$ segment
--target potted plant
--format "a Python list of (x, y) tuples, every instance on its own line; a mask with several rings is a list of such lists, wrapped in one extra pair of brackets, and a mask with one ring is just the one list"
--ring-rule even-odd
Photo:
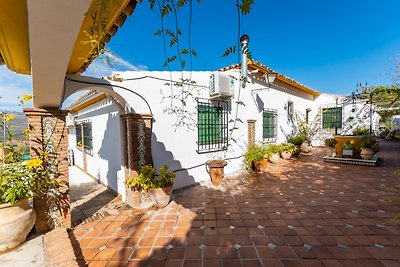
[(343, 152), (342, 154), (344, 158), (353, 158), (354, 150), (354, 146), (350, 141), (346, 141), (343, 145)]
[(261, 172), (265, 172), (266, 167), (269, 160), (264, 157), (268, 155), (268, 152), (265, 147), (258, 145), (252, 145), (247, 151), (244, 155), (245, 163), (250, 170)]
[(280, 157), (281, 147), (280, 145), (276, 144), (267, 144), (266, 147), (268, 158), (268, 160), (272, 163), (278, 163)]
[(353, 135), (362, 136), (370, 135), (369, 134), (369, 129), (365, 127), (361, 127), (360, 126), (356, 127), (353, 131)]
[(220, 160), (218, 159), (216, 160), (208, 160), (206, 163), (206, 169), (210, 176), (210, 177), (212, 184), (217, 186), (221, 184), (224, 176), (224, 168), (227, 164), (228, 163), (224, 160)]
[(294, 136), (289, 139), (289, 143), (291, 143), (296, 146), (296, 150), (293, 153), (294, 156), (299, 156), (301, 152), (301, 145), (304, 141), (304, 137), (297, 135), (295, 136)]
[(281, 157), (284, 159), (290, 159), (292, 155), (296, 150), (297, 149), (295, 145), (291, 143), (283, 143), (280, 145), (281, 149)]
[(324, 140), (324, 143), (326, 147), (327, 156), (330, 157), (335, 157), (336, 155), (336, 148), (337, 140), (334, 138), (328, 138)]
[(359, 147), (361, 148), (361, 152), (360, 154), (363, 159), (367, 159), (368, 160), (372, 159), (375, 153), (379, 151), (379, 143), (374, 137), (370, 136), (363, 136), (360, 141)]
[[(314, 137), (320, 130), (320, 117), (321, 119), (320, 113), (316, 114), (315, 118), (313, 120), (309, 121), (303, 114), (297, 113), (296, 116), (297, 132), (299, 136), (303, 137), (303, 141), (300, 145), (301, 151), (306, 153), (310, 153), (312, 149), (312, 147), (311, 142)], [(307, 109), (307, 113), (311, 111), (311, 109)]]
[(172, 172), (168, 171), (168, 167), (165, 165), (160, 168), (160, 172), (157, 179), (155, 173), (155, 169), (150, 165), (146, 165), (138, 170), (138, 175), (125, 180), (125, 184), (132, 190), (148, 192), (149, 196), (156, 207), (161, 208), (167, 206), (170, 200), (172, 194), (172, 190), (173, 182), (175, 178), (176, 174)]
[(172, 189), (174, 181), (176, 175), (174, 172), (168, 171), (168, 169), (167, 165), (164, 165), (164, 166), (160, 168), (160, 172), (158, 178), (155, 178), (152, 180), (152, 184), (149, 190), (149, 195), (153, 202), (156, 207), (161, 208), (167, 206), (170, 200), (172, 193)]

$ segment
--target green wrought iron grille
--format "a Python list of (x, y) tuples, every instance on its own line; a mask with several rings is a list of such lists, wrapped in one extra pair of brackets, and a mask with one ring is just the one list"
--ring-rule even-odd
[(82, 124), (83, 134), (83, 140), (84, 148), (86, 152), (91, 153), (92, 149), (93, 149), (92, 138), (92, 123), (90, 122), (85, 122)]
[(263, 138), (266, 139), (275, 139), (277, 135), (277, 112), (278, 111), (269, 109), (270, 110), (264, 110), (263, 113)]
[(81, 124), (76, 124), (75, 126), (76, 142), (77, 146), (80, 141), (80, 143), (84, 142), (82, 140), (82, 133)]
[(333, 129), (334, 128), (342, 128), (342, 107), (335, 107), (331, 108), (323, 108), (322, 111), (322, 126), (324, 129), (329, 128)]
[(198, 101), (198, 105), (197, 109), (198, 113), (198, 142), (197, 140), (198, 148), (197, 153), (204, 153), (216, 151), (226, 150), (228, 145), (228, 113), (227, 111), (228, 103), (223, 101), (207, 102), (206, 101), (202, 102)]

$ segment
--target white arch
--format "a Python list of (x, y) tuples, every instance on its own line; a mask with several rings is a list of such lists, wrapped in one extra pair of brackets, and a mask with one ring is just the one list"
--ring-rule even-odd
[[(120, 85), (116, 82), (92, 77), (77, 75), (67, 75), (65, 79), (65, 87), (64, 94), (62, 102), (64, 102), (68, 97), (77, 92), (83, 90), (97, 90), (105, 93), (113, 99), (119, 104), (122, 109), (124, 113), (131, 113), (135, 111), (128, 102), (127, 99), (130, 99), (133, 91), (126, 90), (119, 87)], [(142, 101), (146, 102), (143, 98)]]

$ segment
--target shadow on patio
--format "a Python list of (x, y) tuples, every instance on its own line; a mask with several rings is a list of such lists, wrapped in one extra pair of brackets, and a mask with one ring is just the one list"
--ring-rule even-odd
[(397, 173), (399, 165), (400, 144), (383, 142), (380, 155), (383, 159), (380, 167), (369, 167), (323, 163), (323, 150), (316, 149), (314, 155), (288, 161), (283, 160), (277, 165), (269, 165), (267, 174), (255, 176), (244, 174), (226, 178), (220, 188), (213, 188), (207, 185), (200, 185), (175, 194), (171, 203), (165, 209), (145, 211), (129, 210), (78, 226), (70, 233), (79, 247), (77, 257), (82, 265), (97, 266), (276, 266), (340, 266), (344, 265), (357, 266), (398, 266), (400, 262), (400, 231), (398, 225), (386, 226), (382, 223), (398, 213), (400, 205), (386, 203), (384, 199), (395, 196), (388, 189), (398, 184), (399, 177)]

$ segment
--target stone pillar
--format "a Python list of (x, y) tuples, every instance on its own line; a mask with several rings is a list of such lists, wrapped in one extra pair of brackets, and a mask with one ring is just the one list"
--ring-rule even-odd
[(68, 168), (67, 151), (68, 137), (65, 117), (68, 111), (58, 110), (49, 110), (34, 108), (25, 108), (24, 112), (27, 117), (30, 131), (29, 137), (30, 149), (30, 154), (32, 159), (37, 158), (41, 152), (46, 151), (50, 153), (55, 152), (58, 167), (57, 171), (59, 174), (58, 179), (62, 181), (63, 185), (60, 191), (49, 194), (46, 199), (34, 199), (34, 206), (37, 217), (35, 228), (36, 232), (42, 233), (60, 226), (68, 228), (71, 226), (70, 199), (69, 192), (69, 183)]
[(152, 165), (151, 143), (152, 127), (152, 115), (144, 114), (134, 114), (130, 113), (121, 115), (124, 134), (125, 167), (126, 173), (124, 174), (128, 177), (137, 174), (137, 170), (144, 165), (148, 164)]
[(255, 124), (256, 120), (247, 120), (248, 130), (248, 148), (249, 148), (255, 144)]

